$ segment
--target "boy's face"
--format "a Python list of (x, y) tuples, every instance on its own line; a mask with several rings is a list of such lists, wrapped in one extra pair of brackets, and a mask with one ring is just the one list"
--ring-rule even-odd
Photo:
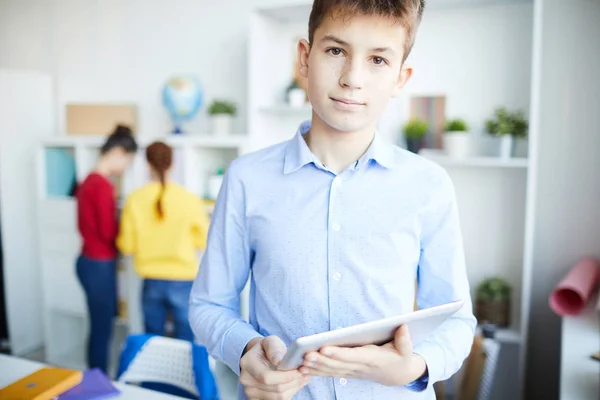
[(352, 19), (327, 16), (314, 33), (312, 48), (304, 39), (298, 44), (299, 73), (308, 79), (308, 96), (313, 108), (316, 118), (320, 118), (325, 124), (340, 132), (354, 132), (373, 129), (390, 98), (397, 96), (400, 90), (410, 77), (412, 70), (402, 65), (406, 35), (405, 29), (398, 23), (380, 16), (356, 14)]

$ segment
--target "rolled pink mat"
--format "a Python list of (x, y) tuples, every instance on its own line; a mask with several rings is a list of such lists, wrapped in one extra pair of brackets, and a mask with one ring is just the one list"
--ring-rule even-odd
[(562, 280), (557, 286), (550, 296), (549, 301), (550, 306), (554, 312), (561, 316), (571, 315), (577, 315), (582, 312), (593, 293), (597, 285), (600, 275), (600, 262), (592, 258), (584, 258), (577, 263)]

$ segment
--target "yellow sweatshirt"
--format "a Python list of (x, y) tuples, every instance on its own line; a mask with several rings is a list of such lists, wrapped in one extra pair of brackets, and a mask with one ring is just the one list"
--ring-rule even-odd
[(202, 200), (181, 186), (174, 183), (167, 183), (162, 198), (163, 219), (159, 219), (156, 207), (156, 202), (160, 192), (160, 183), (152, 182), (133, 192), (128, 196), (122, 213), (117, 245), (122, 253), (134, 256), (134, 265), (137, 272), (142, 278), (169, 280), (193, 280), (196, 276), (199, 265), (197, 250), (205, 249), (209, 224), (209, 220)]

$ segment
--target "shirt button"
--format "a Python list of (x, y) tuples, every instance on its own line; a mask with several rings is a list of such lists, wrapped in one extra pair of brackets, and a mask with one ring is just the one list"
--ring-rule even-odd
[(339, 382), (342, 386), (347, 384), (347, 380), (344, 378), (340, 378)]
[(337, 230), (338, 232), (341, 228), (340, 224), (336, 223), (335, 223), (332, 225), (332, 229), (337, 232)]
[(334, 272), (333, 278), (335, 281), (339, 281), (340, 280), (342, 275), (340, 274), (342, 273), (337, 272), (335, 274)]

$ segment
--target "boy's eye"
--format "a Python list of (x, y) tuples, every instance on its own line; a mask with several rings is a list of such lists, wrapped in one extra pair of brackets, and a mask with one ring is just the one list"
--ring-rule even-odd
[(382, 65), (386, 63), (385, 59), (384, 59), (380, 57), (373, 57), (373, 63), (376, 65)]
[(342, 50), (339, 48), (332, 48), (328, 49), (328, 51), (331, 55), (338, 56), (342, 54)]

